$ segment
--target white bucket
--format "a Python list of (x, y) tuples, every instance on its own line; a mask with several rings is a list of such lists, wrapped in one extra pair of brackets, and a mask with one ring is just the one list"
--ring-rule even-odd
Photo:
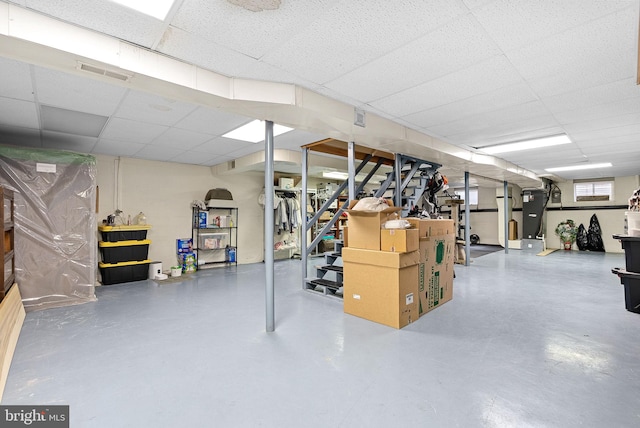
[(148, 279), (155, 279), (157, 276), (162, 274), (162, 263), (160, 262), (154, 262), (156, 261), (149, 263), (149, 268)]
[(182, 268), (178, 266), (174, 266), (172, 267), (171, 268), (171, 276), (173, 277), (177, 277), (181, 276), (182, 270)]

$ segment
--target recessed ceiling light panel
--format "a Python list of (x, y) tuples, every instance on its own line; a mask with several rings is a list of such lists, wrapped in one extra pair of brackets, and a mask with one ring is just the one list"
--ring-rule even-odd
[(110, 0), (111, 2), (116, 3), (160, 20), (162, 21), (165, 19), (175, 0)]
[(545, 169), (545, 171), (550, 172), (573, 171), (580, 170), (592, 169), (612, 167), (612, 163), (599, 163), (595, 164), (584, 164), (568, 166), (548, 168)]
[(547, 137), (510, 143), (483, 147), (478, 147), (477, 149), (491, 155), (495, 154), (540, 148), (565, 144), (571, 143), (571, 141), (566, 134)]
[[(258, 143), (265, 140), (265, 122), (260, 120), (254, 120), (221, 136), (223, 137), (238, 140), (254, 143)], [(273, 131), (274, 136), (278, 136), (294, 129), (282, 125), (274, 124)]]

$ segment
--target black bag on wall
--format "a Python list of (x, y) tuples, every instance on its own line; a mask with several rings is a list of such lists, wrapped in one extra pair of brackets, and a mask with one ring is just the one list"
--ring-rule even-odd
[(588, 249), (588, 241), (587, 232), (583, 224), (581, 223), (578, 228), (577, 234), (576, 241), (578, 248), (580, 251), (584, 251)]

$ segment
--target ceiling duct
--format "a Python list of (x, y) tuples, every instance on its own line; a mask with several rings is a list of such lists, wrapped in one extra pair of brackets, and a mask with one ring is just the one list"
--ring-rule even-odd
[(100, 75), (111, 78), (121, 81), (125, 82), (129, 80), (132, 76), (126, 74), (113, 71), (109, 70), (96, 66), (83, 63), (78, 63), (78, 69), (87, 72)]

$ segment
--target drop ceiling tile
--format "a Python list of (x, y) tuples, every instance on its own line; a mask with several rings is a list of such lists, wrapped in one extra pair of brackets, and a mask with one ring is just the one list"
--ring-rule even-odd
[(108, 155), (113, 156), (120, 156), (131, 157), (145, 146), (145, 144), (128, 141), (110, 140), (111, 139), (100, 138), (94, 147), (91, 153)]
[(633, 12), (636, 5), (635, 0), (607, 1), (589, 1), (579, 0), (557, 1), (539, 1), (499, 0), (477, 9), (473, 13), (486, 30), (500, 46), (505, 51), (515, 49), (581, 25), (590, 25), (595, 20), (622, 9), (627, 9), (625, 13)]
[(256, 144), (244, 142), (237, 140), (229, 139), (222, 137), (217, 137), (193, 148), (194, 151), (216, 154), (217, 155), (229, 155), (229, 153), (242, 149), (248, 148), (256, 151), (264, 146), (262, 143)]
[(633, 77), (635, 56), (637, 16), (630, 16), (629, 11), (610, 15), (604, 18), (546, 39), (518, 51), (511, 51), (506, 54), (514, 66), (530, 83), (533, 89), (542, 97), (550, 96)]
[(156, 138), (152, 143), (154, 146), (179, 148), (186, 151), (191, 149), (213, 138), (210, 134), (206, 134), (194, 132), (182, 129), (171, 128)]
[(220, 163), (231, 159), (224, 156), (218, 156), (211, 153), (191, 151), (184, 151), (178, 155), (171, 160), (172, 162), (176, 162), (188, 164), (201, 165), (210, 165), (214, 163)]
[(553, 119), (544, 105), (539, 101), (532, 101), (518, 105), (513, 105), (502, 109), (465, 117), (465, 118), (444, 124), (429, 127), (429, 130), (441, 135), (448, 136), (462, 133), (491, 128), (497, 128), (502, 125), (522, 121), (533, 118), (537, 118), (546, 116), (550, 119)]
[(542, 116), (529, 119), (525, 121), (510, 123), (490, 128), (486, 128), (472, 132), (456, 134), (448, 137), (450, 139), (454, 139), (457, 143), (469, 145), (473, 147), (485, 146), (491, 144), (516, 141), (520, 141), (524, 139), (558, 134), (563, 132), (562, 128), (557, 126), (555, 119), (549, 116)]
[(636, 78), (628, 78), (571, 92), (566, 92), (562, 94), (543, 98), (543, 101), (550, 111), (557, 113), (583, 109), (588, 106), (596, 106), (629, 99), (632, 98), (640, 98), (640, 86), (636, 85)]
[(152, 145), (146, 145), (143, 147), (133, 155), (134, 158), (138, 158), (150, 160), (163, 161), (169, 161), (178, 156), (183, 152), (180, 148), (163, 147)]
[(632, 124), (623, 126), (600, 129), (588, 129), (584, 130), (579, 127), (569, 133), (572, 140), (577, 142), (597, 139), (601, 139), (604, 141), (611, 139), (632, 135), (636, 135), (640, 133), (640, 124)]
[(615, 116), (623, 116), (631, 114), (640, 114), (640, 99), (636, 98), (629, 98), (624, 100), (606, 104), (592, 105), (579, 109), (557, 113), (555, 115), (559, 122), (563, 124), (569, 124), (596, 121), (603, 121), (603, 119), (616, 123)]
[(195, 0), (185, 2), (173, 20), (172, 25), (192, 34), (217, 43), (254, 58), (259, 58), (271, 49), (285, 42), (295, 35), (303, 31), (317, 19), (339, 2), (334, 0), (282, 1), (278, 10), (266, 10), (259, 12), (253, 12), (225, 1)]
[(96, 80), (88, 77), (82, 77), (42, 67), (34, 67), (34, 71), (38, 101), (43, 104), (75, 111), (82, 111), (88, 113), (105, 116), (110, 116), (116, 109), (126, 93), (127, 89)]
[(98, 137), (106, 124), (108, 117), (77, 111), (75, 111), (42, 105), (40, 107), (40, 115), (43, 130), (89, 137)]
[(497, 89), (513, 85), (522, 82), (522, 78), (504, 56), (498, 56), (426, 83), (379, 100), (369, 104), (382, 110), (395, 112), (396, 116), (402, 117), (407, 115), (493, 91)]
[(578, 132), (583, 132), (603, 130), (628, 126), (633, 126), (636, 124), (640, 123), (640, 113), (633, 113), (598, 119), (597, 118), (587, 121), (576, 123), (566, 124), (564, 127), (568, 133)]
[(197, 108), (192, 104), (165, 98), (157, 95), (135, 91), (130, 91), (124, 99), (115, 113), (115, 117), (124, 118), (137, 121), (160, 125), (174, 125)]
[(174, 127), (191, 131), (196, 132), (219, 136), (250, 121), (252, 119), (247, 117), (230, 113), (220, 110), (203, 107), (199, 107), (175, 124)]
[(38, 129), (39, 125), (37, 110), (35, 104), (32, 102), (8, 98), (0, 98), (0, 125), (4, 125), (11, 126)]
[[(428, 8), (421, 2), (403, 0), (391, 2), (378, 2), (369, 7), (371, 3), (351, 2), (343, 1), (336, 7), (328, 10), (303, 30), (276, 49), (265, 54), (262, 58), (264, 62), (286, 70), (301, 77), (320, 84), (330, 81), (410, 42), (451, 21), (468, 11), (461, 3), (444, 0), (430, 1)], [(367, 42), (362, 44), (363, 35), (367, 38)]]
[(0, 97), (11, 98), (21, 100), (30, 101), (34, 101), (30, 67), (28, 64), (0, 57), (0, 82), (3, 82), (0, 86)]
[(242, 71), (249, 69), (258, 62), (255, 58), (249, 57), (239, 52), (198, 36), (192, 35), (178, 28), (170, 27), (165, 34), (158, 46), (158, 51), (166, 55), (177, 58), (200, 67), (228, 76), (235, 76)]
[(450, 103), (417, 113), (403, 117), (403, 119), (419, 127), (428, 128), (437, 125), (453, 122), (468, 117), (474, 116), (489, 111), (495, 111), (510, 106), (527, 103), (538, 99), (527, 84), (519, 83), (514, 85), (497, 89), (493, 91)]
[(360, 67), (324, 85), (329, 88), (365, 102), (369, 102), (435, 79), (498, 55), (500, 51), (471, 15), (466, 15), (430, 33)]
[(141, 46), (150, 47), (154, 41), (162, 36), (163, 23), (156, 19), (109, 1), (101, 0), (26, 0), (26, 7), (82, 27), (89, 28)]
[(164, 126), (112, 117), (105, 127), (100, 137), (103, 139), (125, 141), (144, 144), (148, 144), (168, 129), (168, 126)]
[(46, 148), (71, 151), (82, 153), (91, 153), (97, 141), (97, 138), (49, 131), (42, 131), (42, 146)]

